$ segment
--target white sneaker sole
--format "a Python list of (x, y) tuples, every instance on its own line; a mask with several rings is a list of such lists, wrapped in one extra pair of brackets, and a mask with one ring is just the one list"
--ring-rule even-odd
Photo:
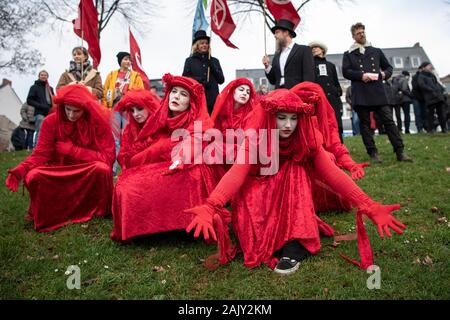
[(290, 269), (286, 270), (281, 270), (276, 268), (275, 267), (274, 272), (279, 274), (282, 275), (289, 275), (296, 272), (299, 268), (300, 263), (297, 263), (296, 266)]

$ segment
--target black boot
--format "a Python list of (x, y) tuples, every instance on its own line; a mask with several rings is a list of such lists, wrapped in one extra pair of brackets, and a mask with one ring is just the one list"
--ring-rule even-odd
[(407, 162), (413, 162), (413, 159), (408, 156), (403, 150), (401, 150), (396, 152), (397, 158), (398, 161)]
[(379, 157), (378, 153), (377, 152), (373, 152), (370, 156), (372, 162), (375, 163), (381, 164), (383, 162)]

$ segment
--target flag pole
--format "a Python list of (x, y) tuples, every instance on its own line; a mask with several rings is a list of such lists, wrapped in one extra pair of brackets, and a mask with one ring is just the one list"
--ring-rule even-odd
[(263, 16), (264, 20), (263, 18), (264, 35), (264, 51), (266, 57), (267, 55), (267, 42), (266, 37), (267, 39), (266, 32), (266, 12), (264, 8), (264, 3), (262, 8), (263, 10)]
[[(83, 7), (83, 3), (81, 0), (80, 5), (80, 20), (81, 38), (81, 48), (83, 48), (84, 35), (83, 22), (82, 24), (83, 16), (83, 10), (82, 5)], [(84, 81), (84, 61), (82, 61), (81, 64), (81, 81)], [(84, 54), (83, 49), (80, 50), (83, 52), (83, 56)]]
[(210, 33), (209, 45), (208, 56), (208, 63), (207, 78), (207, 82), (209, 82), (210, 77), (211, 61), (211, 48), (212, 32), (212, 28), (211, 26)]

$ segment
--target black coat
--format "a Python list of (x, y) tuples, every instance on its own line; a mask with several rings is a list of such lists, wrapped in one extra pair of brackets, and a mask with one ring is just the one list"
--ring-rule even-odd
[[(342, 70), (345, 78), (351, 80), (352, 90), (352, 104), (355, 108), (364, 107), (371, 107), (384, 106), (388, 104), (381, 74), (381, 70), (385, 72), (385, 80), (387, 80), (391, 77), (393, 70), (381, 49), (368, 46), (363, 56), (358, 49), (351, 52), (345, 52), (343, 58)], [(380, 78), (376, 81), (372, 81), (365, 83), (361, 80), (364, 73), (378, 73)]]
[(417, 71), (415, 75), (412, 78), (412, 94), (415, 99), (422, 103), (424, 103), (424, 99), (421, 91), (418, 84), (418, 78), (421, 73), (421, 71)]
[[(315, 67), (315, 82), (321, 86), (325, 93), (329, 102), (336, 111), (342, 110), (342, 104), (341, 97), (343, 93), (342, 89), (339, 82), (337, 74), (336, 67), (333, 63), (329, 62), (324, 58), (314, 57)], [(326, 75), (322, 71), (322, 76), (320, 71), (322, 68), (326, 71)]]
[[(50, 110), (52, 104), (47, 102), (46, 93), (47, 88), (46, 87), (46, 83), (40, 80), (36, 80), (34, 85), (32, 85), (29, 91), (27, 98), (27, 104), (35, 108), (35, 115), (40, 114), (46, 116)], [(52, 95), (54, 94), (52, 86), (50, 88)]]
[[(223, 72), (220, 65), (219, 60), (213, 57), (209, 61), (208, 54), (194, 53), (191, 57), (187, 58), (185, 62), (183, 73), (182, 75), (196, 80), (204, 86), (205, 90), (206, 97), (209, 114), (213, 113), (212, 112), (215, 101), (219, 93), (219, 84), (223, 84), (225, 80), (224, 77)], [(211, 65), (210, 69), (209, 82), (207, 80), (208, 69), (208, 65)]]
[(398, 75), (392, 79), (392, 89), (394, 94), (395, 104), (396, 105), (401, 105), (405, 103), (411, 103), (412, 101), (413, 96), (409, 88), (408, 79), (407, 81), (406, 77), (402, 75)]
[[(314, 67), (314, 60), (311, 49), (310, 47), (296, 44), (294, 44), (285, 64), (284, 75), (285, 82), (284, 87), (289, 89), (302, 82), (307, 81), (314, 82), (315, 78)], [(272, 67), (270, 71), (266, 76), (271, 84), (278, 88), (280, 87), (281, 74), (280, 65), (280, 53), (275, 53), (272, 63)]]
[(443, 87), (439, 84), (436, 78), (432, 73), (426, 71), (422, 71), (419, 75), (417, 80), (419, 88), (424, 100), (426, 106), (428, 106), (439, 103), (444, 102), (445, 100)]

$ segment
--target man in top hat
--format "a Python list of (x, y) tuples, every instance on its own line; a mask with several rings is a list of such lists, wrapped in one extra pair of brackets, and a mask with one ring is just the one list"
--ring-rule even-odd
[(309, 44), (314, 57), (315, 69), (315, 82), (321, 86), (331, 106), (333, 107), (338, 125), (341, 142), (343, 142), (343, 126), (342, 121), (343, 105), (341, 99), (343, 92), (338, 79), (336, 67), (334, 64), (326, 60), (326, 56), (328, 49), (326, 45), (318, 41), (314, 41)]
[(186, 59), (182, 75), (196, 80), (203, 85), (205, 89), (208, 111), (211, 114), (217, 97), (219, 93), (219, 84), (223, 84), (225, 80), (224, 77), (223, 72), (218, 59), (210, 56), (210, 39), (204, 30), (199, 30), (194, 34), (194, 38), (192, 44), (192, 49), (191, 56)]
[(296, 36), (294, 29), (294, 24), (290, 21), (281, 18), (271, 30), (275, 37), (276, 41), (276, 51), (271, 66), (268, 55), (264, 56), (262, 61), (264, 65), (266, 76), (271, 84), (275, 85), (275, 88), (285, 88), (289, 89), (293, 87), (297, 84), (306, 81), (314, 82), (315, 78), (314, 69), (314, 60), (310, 48), (306, 46), (296, 44), (292, 41)]

